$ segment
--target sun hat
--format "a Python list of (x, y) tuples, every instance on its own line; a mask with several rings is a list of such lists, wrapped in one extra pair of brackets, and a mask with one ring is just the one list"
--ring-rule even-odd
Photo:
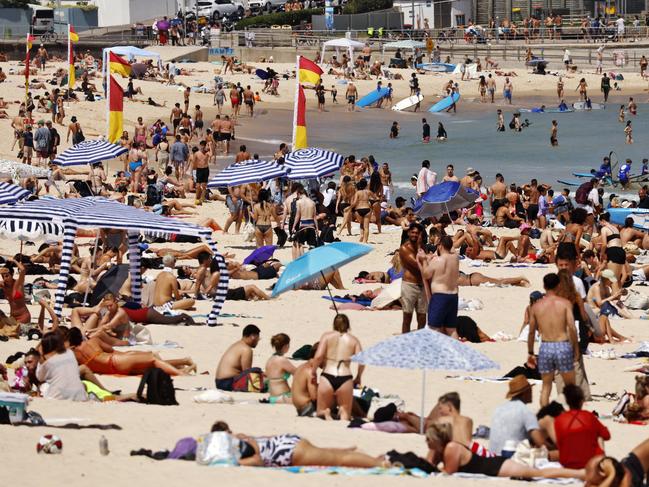
[(466, 174), (468, 175), (473, 174), (476, 172), (474, 168), (470, 167), (469, 166), (466, 170)]
[(610, 269), (605, 269), (600, 273), (600, 277), (604, 278), (612, 282), (617, 282), (618, 280), (614, 272)]
[(515, 397), (529, 390), (533, 387), (524, 375), (521, 374), (514, 377), (509, 381), (508, 386), (509, 388), (506, 397), (508, 399)]

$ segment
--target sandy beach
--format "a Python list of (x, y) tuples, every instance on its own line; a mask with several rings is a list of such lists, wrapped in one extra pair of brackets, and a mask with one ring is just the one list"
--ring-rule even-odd
[[(229, 345), (240, 338), (243, 326), (254, 323), (262, 330), (261, 340), (254, 352), (254, 365), (262, 367), (271, 355), (270, 336), (283, 331), (291, 337), (291, 353), (302, 345), (316, 342), (324, 331), (330, 330), (334, 314), (322, 291), (292, 291), (266, 302), (227, 301), (217, 328), (149, 325), (154, 343), (177, 342), (180, 348), (159, 351), (164, 358), (191, 357), (198, 365), (198, 375), (174, 378), (179, 406), (167, 407), (127, 403), (80, 403), (33, 398), (28, 409), (39, 412), (49, 424), (118, 424), (122, 430), (73, 430), (0, 426), (0, 454), (3, 458), (0, 479), (15, 479), (22, 485), (103, 485), (126, 482), (164, 486), (178, 485), (188, 481), (200, 485), (210, 482), (235, 482), (239, 485), (266, 485), (276, 481), (286, 485), (358, 485), (358, 477), (290, 473), (260, 468), (205, 468), (193, 462), (161, 461), (129, 456), (131, 451), (142, 448), (154, 450), (171, 449), (179, 438), (207, 433), (214, 420), (225, 420), (234, 431), (254, 435), (297, 433), (319, 446), (354, 446), (372, 455), (382, 455), (389, 450), (412, 451), (423, 457), (427, 450), (423, 436), (415, 434), (391, 434), (350, 429), (344, 423), (297, 417), (293, 406), (260, 404), (261, 394), (230, 393), (234, 404), (198, 404), (193, 401), (197, 388), (213, 388), (216, 363)], [(554, 265), (516, 268), (501, 263), (483, 264), (479, 269), (461, 264), (463, 272), (479, 271), (491, 277), (525, 276), (531, 283), (531, 287), (461, 287), (460, 298), (481, 300), (482, 310), (460, 312), (473, 318), (487, 334), (517, 337), (530, 291), (542, 289), (542, 276), (555, 270)], [(253, 119), (242, 115), (237, 128), (237, 140), (247, 145), (249, 151), (271, 156), (280, 142), (290, 142), (294, 80), (280, 82), (280, 97), (263, 94)], [(456, 390), (462, 398), (462, 413), (473, 418), (474, 426), (490, 424), (493, 409), (505, 401), (507, 383), (479, 382), (455, 379), (442, 372), (428, 372), (425, 387), (425, 409), (427, 414), (441, 394)], [(372, 224), (370, 238), (374, 251), (340, 270), (346, 289), (335, 294), (356, 294), (381, 285), (351, 283), (359, 271), (385, 271), (389, 265), (389, 254), (398, 248), (401, 230), (387, 225), (379, 236)], [(362, 383), (385, 394), (396, 394), (406, 402), (406, 410), (420, 413), (421, 371), (367, 367)], [(624, 371), (637, 360), (586, 358), (585, 363), (593, 394), (618, 393), (633, 389), (635, 373)], [(168, 106), (161, 108), (125, 101), (124, 126), (131, 134), (138, 115), (150, 124), (158, 118), (167, 121), (174, 102), (182, 102), (182, 94), (177, 88), (148, 81), (135, 81), (145, 95)], [(402, 311), (347, 311), (353, 331), (365, 348), (400, 332)], [(516, 69), (514, 102), (518, 107), (556, 101), (556, 77), (532, 75), (524, 69)], [(499, 364), (501, 368), (480, 374), (485, 377), (499, 377), (526, 360), (525, 344), (514, 339), (471, 345)], [(647, 437), (647, 426), (624, 424), (603, 418), (613, 437), (606, 445), (606, 453), (619, 458)], [(74, 102), (66, 106), (66, 125), (72, 115), (77, 115), (88, 139), (105, 133), (105, 102)], [(634, 319), (614, 320), (612, 325), (634, 342), (617, 345), (590, 345), (591, 351), (613, 348), (618, 356), (635, 350), (649, 335), (646, 324), (636, 310)], [(430, 479), (406, 478), (383, 475), (363, 478), (378, 486), (404, 484), (467, 487), (481, 485), (485, 480), (437, 477)], [(232, 252), (240, 261), (254, 249), (254, 243), (245, 243), (240, 235), (213, 233), (220, 251)], [(622, 102), (632, 96), (645, 103), (647, 83), (636, 73), (626, 74), (622, 92), (612, 93), (612, 100)], [(340, 105), (332, 106), (327, 95), (327, 129), (334, 133), (330, 148), (335, 149), (335, 119), (344, 117), (343, 128), (353, 124), (344, 104), (344, 85), (337, 85)], [(209, 63), (186, 64), (193, 74), (176, 78), (191, 87), (203, 82), (207, 87), (220, 67)], [(22, 76), (12, 75), (0, 87), (0, 94), (11, 104), (7, 111), (12, 118), (24, 93)], [(492, 110), (503, 105), (480, 104), (476, 79), (459, 83), (464, 99), (461, 110)], [(41, 434), (58, 434), (64, 442), (63, 455), (36, 455), (36, 444)], [(573, 90), (582, 76), (594, 90), (593, 101), (599, 101), (599, 77), (591, 70), (564, 78), (571, 103), (577, 99)], [(222, 225), (227, 217), (227, 210), (221, 201), (204, 204), (188, 221), (196, 222), (210, 216)], [(419, 76), (423, 93), (431, 100), (439, 94), (449, 75)], [(9, 120), (0, 120), (0, 158), (15, 160), (16, 152), (11, 153), (12, 131)], [(101, 376), (107, 387), (135, 393), (139, 377)], [(0, 360), (36, 344), (23, 338), (0, 343)], [(204, 107), (206, 121), (215, 115), (211, 94), (192, 94), (190, 104)], [(262, 83), (248, 74), (235, 74), (225, 80), (252, 86), (253, 91), (261, 91)], [(616, 402), (600, 399), (586, 404), (586, 408), (608, 416)], [(409, 95), (408, 79), (393, 81), (396, 101)], [(19, 243), (4, 239), (0, 241), (0, 255), (12, 255), (19, 251)], [(100, 456), (98, 444), (102, 434), (109, 440), (110, 456)], [(291, 260), (291, 247), (284, 247), (274, 255), (286, 264)], [(376, 80), (357, 82), (361, 95), (375, 88)], [(193, 315), (207, 314), (211, 301), (199, 301)], [(315, 96), (308, 92), (309, 117), (317, 117)], [(5, 73), (17, 68), (17, 62), (0, 63)], [(532, 409), (538, 410), (539, 386), (535, 387)], [(275, 64), (272, 68), (281, 73), (295, 66)], [(57, 127), (63, 139), (60, 151), (66, 148), (65, 127)], [(497, 479), (498, 485), (523, 485), (507, 479)], [(359, 229), (354, 223), (354, 235), (343, 240), (357, 242)], [(337, 80), (325, 74), (324, 85), (329, 88)], [(269, 281), (244, 281), (266, 289)], [(234, 159), (220, 156), (217, 164), (225, 166)], [(109, 164), (111, 175), (122, 163), (112, 160)], [(515, 235), (511, 230), (495, 230), (496, 235)], [(231, 287), (245, 284), (241, 281), (231, 280)], [(499, 93), (504, 79), (497, 77)], [(50, 115), (35, 113), (36, 120)], [(30, 305), (33, 316), (39, 307)], [(45, 73), (52, 75), (54, 63)], [(192, 245), (177, 244), (181, 249)], [(635, 288), (646, 295), (645, 288)]]

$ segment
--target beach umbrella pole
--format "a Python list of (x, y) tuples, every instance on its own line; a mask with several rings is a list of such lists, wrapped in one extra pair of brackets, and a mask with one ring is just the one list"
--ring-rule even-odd
[(336, 315), (339, 315), (336, 303), (330, 289), (329, 285), (326, 281), (326, 279), (323, 271), (320, 271), (320, 273), (326, 284), (326, 288), (333, 304)]
[(89, 284), (91, 277), (91, 275), (94, 270), (96, 262), (96, 253), (98, 248), (99, 236), (99, 235), (96, 236), (93, 255), (91, 261), (91, 265), (90, 272), (88, 278), (88, 285), (86, 289), (84, 297), (83, 304), (85, 307), (87, 304), (87, 300), (89, 292), (90, 289)]
[(425, 392), (426, 372), (426, 368), (422, 368), (422, 378), (421, 397), (420, 420), (420, 434), (424, 434), (424, 424), (425, 418), (424, 414), (425, 398)]
[(453, 224), (453, 220), (450, 214), (450, 212), (448, 208), (447, 203), (444, 203), (444, 206), (446, 210), (446, 212), (449, 217), (451, 228), (452, 231), (454, 231)]

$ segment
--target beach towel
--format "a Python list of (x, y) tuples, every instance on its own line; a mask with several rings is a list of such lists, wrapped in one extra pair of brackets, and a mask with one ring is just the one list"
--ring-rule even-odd
[(366, 307), (371, 305), (372, 300), (361, 296), (359, 296), (354, 299), (346, 297), (341, 297), (337, 296), (331, 297), (326, 295), (321, 297), (324, 299), (331, 300), (337, 303), (356, 303)]
[(357, 468), (339, 467), (294, 466), (290, 467), (276, 468), (276, 470), (281, 470), (292, 473), (301, 474), (321, 473), (333, 475), (356, 476), (371, 476), (376, 475), (399, 476), (411, 476), (421, 478), (425, 478), (430, 475), (419, 469), (408, 469), (396, 467), (388, 468), (377, 467), (371, 468)]

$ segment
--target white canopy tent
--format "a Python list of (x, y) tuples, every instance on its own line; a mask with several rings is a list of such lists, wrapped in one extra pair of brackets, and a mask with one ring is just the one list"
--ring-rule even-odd
[(364, 43), (345, 38), (332, 39), (334, 40), (326, 41), (323, 45), (321, 58), (324, 63), (324, 57), (327, 47), (335, 49), (338, 54), (341, 48), (347, 49), (349, 56), (350, 61), (353, 60), (353, 49), (362, 49), (365, 45)]

